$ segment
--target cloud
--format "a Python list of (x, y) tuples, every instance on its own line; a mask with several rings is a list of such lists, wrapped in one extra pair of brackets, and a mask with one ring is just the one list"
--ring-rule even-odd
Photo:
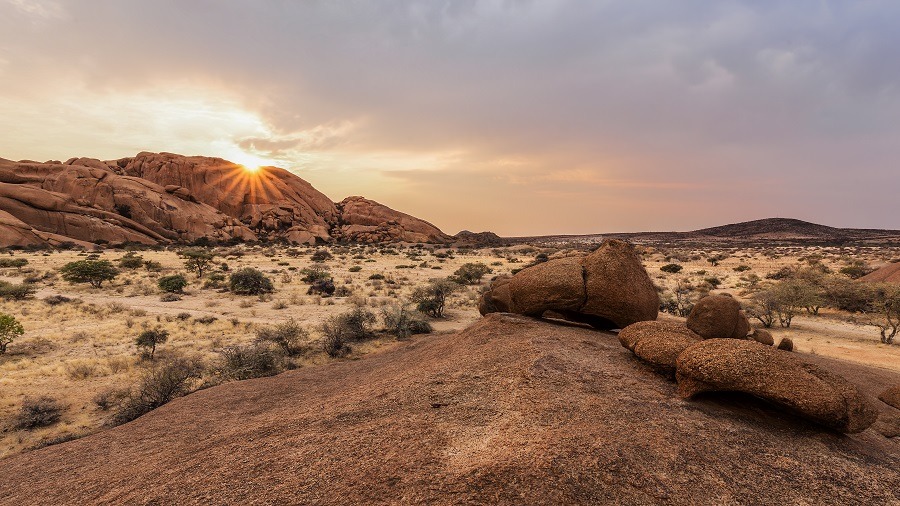
[[(0, 143), (3, 153), (37, 150), (26, 157), (67, 157), (63, 149), (107, 153), (143, 144), (144, 148), (214, 155), (236, 151), (291, 167), (336, 199), (360, 192), (449, 228), (493, 228), (502, 233), (575, 232), (638, 228), (690, 228), (722, 221), (792, 214), (834, 225), (889, 226), (896, 209), (888, 179), (900, 150), (900, 67), (889, 64), (900, 56), (900, 4), (886, 0), (840, 3), (803, 0), (795, 2), (533, 1), (240, 2), (104, 1), (60, 2), (62, 15), (39, 25), (17, 22), (30, 2), (0, 3), (1, 113), (0, 128), (14, 133)], [(149, 95), (209, 106), (204, 117), (186, 104), (182, 121), (176, 106), (156, 108)], [(52, 109), (62, 95), (83, 106), (81, 122), (72, 108)], [(859, 205), (839, 210), (834, 197)], [(71, 129), (55, 123), (64, 116)]]

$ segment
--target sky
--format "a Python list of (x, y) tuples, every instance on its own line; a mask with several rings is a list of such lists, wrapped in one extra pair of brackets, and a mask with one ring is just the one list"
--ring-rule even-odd
[(504, 236), (686, 230), (769, 217), (792, 217), (834, 226), (900, 229), (900, 2), (893, 0), (820, 1), (562, 0), (284, 1), (177, 0), (0, 0), (0, 158), (61, 161), (77, 155), (110, 160), (149, 150), (220, 157), (247, 165), (275, 165), (291, 170), (336, 201), (359, 194), (431, 222), (448, 232), (489, 230)]

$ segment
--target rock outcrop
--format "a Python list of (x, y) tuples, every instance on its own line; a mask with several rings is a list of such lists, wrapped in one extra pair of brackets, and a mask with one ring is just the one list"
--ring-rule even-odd
[(881, 282), (894, 283), (900, 283), (900, 262), (896, 263), (890, 263), (860, 278), (859, 281), (864, 282), (877, 283)]
[(708, 339), (689, 346), (679, 355), (677, 361), (677, 375), (679, 394), (686, 399), (708, 391), (743, 392), (759, 397), (837, 431), (856, 434), (875, 423), (878, 413), (850, 382), (813, 364), (804, 362), (796, 356), (750, 340), (722, 339)]
[(899, 410), (900, 410), (900, 384), (887, 389), (880, 393), (878, 398), (883, 402)]
[[(612, 334), (495, 313), (455, 335), (430, 336), (394, 343), (361, 359), (303, 367), (277, 376), (220, 385), (180, 398), (130, 423), (79, 439), (0, 459), (0, 503), (19, 506), (57, 504), (481, 504), (504, 505), (538, 504), (705, 505), (740, 504), (898, 504), (900, 497), (896, 476), (900, 463), (900, 442), (869, 431), (844, 436), (785, 416), (760, 402), (746, 406), (713, 398), (697, 398), (689, 408), (674, 399), (676, 386), (636, 364)], [(897, 373), (833, 360), (826, 363), (862, 386), (898, 383)]]
[(345, 199), (336, 205), (340, 212), (340, 227), (336, 234), (340, 239), (354, 242), (369, 243), (392, 242), (430, 243), (449, 243), (453, 241), (453, 237), (445, 234), (439, 229), (430, 223), (395, 210), (374, 201), (358, 196), (353, 196)]
[(655, 288), (632, 247), (623, 241), (610, 240), (589, 255), (558, 258), (533, 265), (518, 272), (509, 280), (495, 281), (482, 296), (479, 308), (482, 314), (507, 311), (538, 317), (547, 312), (561, 315), (569, 320), (587, 323), (598, 328), (622, 328), (640, 321), (655, 320), (658, 314), (659, 299)]
[(0, 247), (54, 245), (65, 243), (186, 243), (204, 239), (217, 242), (282, 240), (299, 245), (343, 240), (370, 242), (397, 241), (450, 243), (452, 239), (430, 224), (368, 200), (341, 209), (307, 182), (286, 170), (274, 167), (263, 167), (255, 171), (219, 158), (189, 157), (166, 153), (142, 153), (134, 157), (108, 161), (76, 157), (63, 163), (0, 160)]

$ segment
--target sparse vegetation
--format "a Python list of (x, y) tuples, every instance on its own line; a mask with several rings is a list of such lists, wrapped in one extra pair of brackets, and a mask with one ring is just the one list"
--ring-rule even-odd
[(271, 293), (274, 291), (274, 287), (270, 279), (257, 269), (247, 267), (230, 275), (229, 282), (229, 288), (232, 293), (239, 295), (258, 295)]
[(415, 288), (411, 296), (411, 300), (416, 304), (417, 310), (430, 316), (435, 318), (439, 318), (443, 317), (447, 298), (458, 289), (459, 285), (448, 279), (432, 279), (427, 285)]
[(115, 268), (109, 260), (102, 260), (86, 259), (68, 263), (60, 269), (63, 279), (73, 284), (82, 283), (87, 283), (96, 288), (101, 288), (104, 282), (113, 280), (120, 272)]
[(0, 355), (5, 354), (9, 344), (19, 337), (24, 334), (24, 327), (11, 315), (0, 312)]
[(63, 407), (57, 399), (49, 396), (41, 396), (36, 398), (28, 397), (24, 399), (18, 414), (13, 421), (13, 427), (17, 429), (30, 430), (37, 428), (49, 426), (59, 421), (63, 412)]
[(159, 277), (157, 284), (160, 290), (167, 293), (174, 293), (181, 294), (187, 285), (187, 281), (185, 277), (179, 274), (174, 275)]

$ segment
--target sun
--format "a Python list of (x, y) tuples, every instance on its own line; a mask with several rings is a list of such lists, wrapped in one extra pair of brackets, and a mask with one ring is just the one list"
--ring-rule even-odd
[(261, 170), (261, 166), (257, 165), (242, 165), (243, 169), (246, 173), (252, 174), (256, 174), (257, 173)]

